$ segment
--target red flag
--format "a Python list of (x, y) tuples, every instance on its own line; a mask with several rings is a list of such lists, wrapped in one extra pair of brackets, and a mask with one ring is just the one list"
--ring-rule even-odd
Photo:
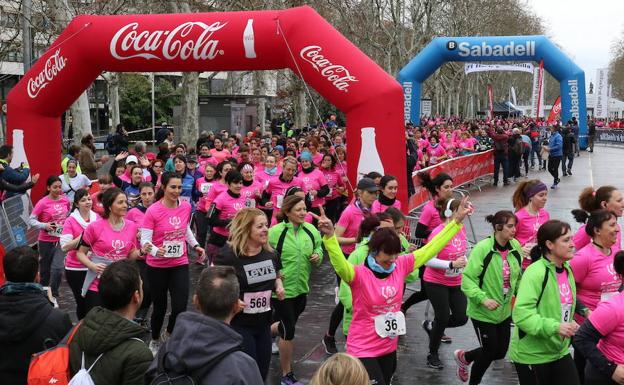
[(555, 121), (558, 114), (559, 115), (561, 111), (561, 100), (560, 96), (558, 96), (550, 111), (549, 116), (547, 122), (550, 123)]
[(487, 88), (489, 103), (489, 115), (490, 119), (493, 119), (494, 117), (493, 106), (493, 92), (491, 84), (489, 84), (488, 83)]
[(543, 58), (540, 62), (538, 76), (538, 87), (539, 87), (538, 91), (537, 110), (536, 119), (539, 119), (540, 115), (541, 99), (542, 91), (543, 79), (544, 67), (543, 69), (544, 63)]

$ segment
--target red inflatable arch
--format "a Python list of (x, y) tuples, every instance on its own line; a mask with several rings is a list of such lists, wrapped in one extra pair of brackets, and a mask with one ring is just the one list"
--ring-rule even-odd
[[(405, 144), (403, 113), (403, 93), (400, 84), (337, 31), (311, 8), (306, 6), (286, 10), (215, 13), (102, 16), (79, 16), (74, 19), (47, 51), (12, 90), (8, 97), (8, 139), (13, 138), (13, 130), (23, 130), (26, 155), (33, 171), (41, 173), (43, 177), (59, 173), (61, 140), (60, 127), (62, 114), (102, 71), (134, 72), (265, 70), (290, 68), (329, 101), (347, 115), (348, 174), (351, 181), (355, 180), (358, 172), (380, 171), (397, 176), (400, 188), (399, 198), (407, 208)], [(34, 197), (42, 196), (46, 183), (39, 182)], [(374, 153), (375, 141), (379, 156)], [(365, 149), (361, 151), (363, 137)]]

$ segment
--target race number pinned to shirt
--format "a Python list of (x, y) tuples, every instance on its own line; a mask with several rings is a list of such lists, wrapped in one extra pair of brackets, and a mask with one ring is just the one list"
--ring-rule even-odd
[(284, 195), (277, 195), (276, 198), (276, 204), (277, 208), (281, 208), (284, 199)]
[(263, 313), (271, 310), (270, 301), (272, 293), (270, 289), (265, 291), (257, 292), (248, 292), (244, 293), (243, 300), (245, 303), (245, 307), (243, 312), (247, 314), (252, 314)]
[(401, 312), (388, 312), (374, 317), (375, 330), (378, 335), (383, 338), (396, 338), (397, 336), (406, 334), (406, 324), (404, 314)]
[(449, 269), (446, 269), (445, 273), (445, 277), (456, 277), (461, 275), (463, 271), (463, 268), (453, 268)]
[(51, 231), (47, 231), (48, 236), (49, 235), (55, 237), (61, 237), (61, 235), (63, 231), (63, 226), (58, 224), (55, 224)]
[(207, 194), (210, 190), (212, 186), (212, 184), (210, 183), (202, 183), (200, 186), (200, 190), (202, 194)]
[(253, 199), (247, 198), (245, 201), (245, 207), (248, 208), (255, 208), (256, 206), (256, 204), (255, 199)]
[(567, 271), (564, 270), (562, 273), (557, 272), (557, 283), (559, 288), (561, 308), (561, 322), (570, 322), (573, 316), (572, 312), (573, 298), (571, 287), (568, 278)]
[(186, 196), (180, 196), (179, 198), (181, 202), (185, 202), (190, 203), (191, 199), (190, 197)]
[(167, 258), (178, 258), (182, 256), (183, 254), (184, 246), (182, 241), (164, 241), (163, 244), (165, 251), (164, 257)]

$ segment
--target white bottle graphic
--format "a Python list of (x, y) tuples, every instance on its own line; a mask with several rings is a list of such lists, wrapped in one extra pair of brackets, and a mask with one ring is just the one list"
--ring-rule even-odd
[(365, 127), (361, 129), (361, 149), (357, 171), (357, 179), (358, 181), (366, 174), (372, 171), (376, 171), (383, 175), (384, 175), (384, 168), (377, 149), (375, 139), (375, 127)]
[(245, 57), (251, 59), (256, 58), (257, 56), (255, 50), (255, 41), (253, 25), (253, 19), (248, 19), (248, 21), (245, 30), (244, 29), (243, 41), (245, 52)]
[(13, 146), (14, 148), (13, 153), (13, 157), (10, 166), (14, 168), (18, 168), (23, 162), (26, 167), (29, 163), (26, 156), (24, 144), (24, 131), (20, 129), (13, 129)]

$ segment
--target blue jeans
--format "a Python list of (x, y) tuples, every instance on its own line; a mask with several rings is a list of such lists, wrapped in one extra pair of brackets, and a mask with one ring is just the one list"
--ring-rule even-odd
[[(568, 170), (571, 170), (574, 160), (574, 152), (572, 152), (568, 154), (564, 154), (561, 161), (562, 169), (562, 174), (566, 174)], [(567, 162), (567, 167), (566, 165)]]
[(503, 171), (503, 182), (508, 184), (508, 180), (509, 174), (508, 175), (509, 165), (508, 158), (505, 156), (495, 156), (494, 161), (494, 184), (498, 184), (499, 176), (499, 169), (502, 165)]

